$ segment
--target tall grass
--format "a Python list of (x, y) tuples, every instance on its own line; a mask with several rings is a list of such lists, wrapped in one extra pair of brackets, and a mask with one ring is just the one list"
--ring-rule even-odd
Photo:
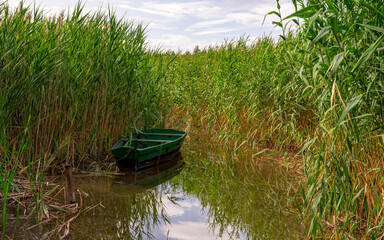
[(158, 103), (155, 83), (161, 75), (146, 52), (145, 27), (131, 22), (117, 19), (113, 12), (83, 13), (81, 5), (77, 5), (72, 13), (62, 13), (56, 17), (46, 17), (41, 10), (22, 6), (13, 12), (4, 2), (0, 10), (0, 32), (1, 100), (0, 114), (7, 125), (5, 129), (8, 142), (17, 144), (16, 136), (23, 128), (26, 117), (30, 117), (32, 146), (31, 153), (34, 157), (43, 157), (48, 164), (59, 159), (68, 161), (77, 166), (81, 161), (74, 161), (99, 155), (108, 151), (113, 141), (136, 123), (137, 127), (151, 124), (152, 114), (156, 113)]
[(334, 228), (334, 234), (344, 232), (352, 236), (377, 238), (383, 234), (383, 186), (383, 125), (383, 68), (384, 8), (379, 2), (373, 1), (294, 1), (299, 10), (287, 18), (302, 18), (302, 23), (296, 36), (303, 44), (300, 49), (308, 56), (308, 62), (298, 62), (296, 69), (303, 69), (302, 79), (307, 88), (308, 95), (318, 95), (314, 102), (319, 123), (319, 134), (311, 139), (312, 146), (305, 156), (308, 170), (308, 182), (305, 191), (305, 206), (312, 211), (312, 235), (316, 236), (318, 228), (322, 229), (321, 221), (327, 220)]
[[(313, 116), (312, 111), (304, 111), (307, 104), (311, 107), (311, 102), (297, 101), (296, 96), (289, 93), (294, 89), (301, 90), (300, 86), (288, 82), (296, 74), (288, 58), (279, 58), (275, 56), (283, 56), (294, 47), (283, 43), (276, 43), (270, 38), (262, 38), (252, 43), (244, 38), (237, 41), (228, 42), (220, 46), (211, 47), (192, 54), (188, 53), (181, 55), (170, 55), (165, 57), (175, 58), (166, 75), (167, 86), (175, 86), (164, 90), (174, 97), (174, 107), (169, 120), (172, 124), (176, 124), (177, 119), (186, 118), (185, 127), (198, 135), (208, 133), (216, 144), (228, 147), (233, 150), (235, 165), (240, 165), (255, 161), (254, 157), (259, 156), (266, 147), (271, 151), (265, 151), (263, 155), (278, 151), (283, 154), (291, 156), (299, 151), (298, 146), (304, 141), (303, 136), (307, 134), (313, 126), (311, 122), (303, 125), (307, 118)], [(297, 54), (296, 58), (303, 58)]]

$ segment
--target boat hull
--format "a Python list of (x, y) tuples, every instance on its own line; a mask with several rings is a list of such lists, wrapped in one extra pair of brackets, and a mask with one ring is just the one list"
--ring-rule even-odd
[(112, 148), (112, 152), (118, 164), (119, 168), (128, 168), (137, 167), (144, 162), (160, 160), (159, 158), (178, 151), (181, 147), (184, 141), (186, 134), (185, 132), (171, 129), (151, 129), (138, 132), (132, 134), (119, 140)]

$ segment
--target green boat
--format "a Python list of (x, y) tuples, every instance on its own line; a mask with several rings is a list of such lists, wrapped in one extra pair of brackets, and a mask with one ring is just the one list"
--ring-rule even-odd
[(121, 139), (113, 146), (111, 151), (115, 158), (120, 169), (129, 168), (133, 168), (138, 169), (139, 166), (143, 166), (149, 162), (159, 161), (161, 157), (168, 155), (179, 150), (183, 142), (187, 132), (170, 129), (152, 129), (150, 130), (144, 130), (133, 133)]

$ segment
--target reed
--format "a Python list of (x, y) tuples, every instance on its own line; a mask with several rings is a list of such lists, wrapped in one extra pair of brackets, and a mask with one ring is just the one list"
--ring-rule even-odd
[(308, 56), (309, 64), (303, 65), (308, 70), (303, 70), (302, 79), (307, 88), (308, 95), (318, 95), (314, 102), (317, 107), (316, 116), (320, 119), (318, 134), (307, 140), (312, 144), (304, 156), (309, 174), (305, 192), (305, 204), (308, 211), (312, 212), (312, 222), (310, 231), (315, 238), (318, 229), (323, 230), (324, 222), (333, 227), (333, 235), (352, 236), (360, 238), (377, 238), (383, 234), (383, 213), (379, 210), (383, 204), (382, 191), (383, 187), (382, 176), (383, 163), (382, 159), (383, 149), (383, 112), (380, 106), (383, 101), (382, 87), (383, 77), (383, 38), (384, 7), (375, 1), (349, 1), (296, 1), (297, 11), (286, 19), (301, 18), (302, 22), (296, 34), (303, 43), (299, 49)]
[[(287, 26), (288, 21), (297, 25), (297, 30), (289, 32), (285, 30), (281, 40), (276, 42), (269, 38), (263, 38), (251, 43), (245, 38), (190, 53), (181, 54), (173, 53), (163, 54), (166, 59), (174, 59), (166, 76), (167, 86), (176, 86), (168, 90), (168, 94), (174, 98), (174, 112), (169, 117), (169, 125), (179, 124), (188, 130), (196, 133), (196, 137), (210, 138), (210, 144), (230, 149), (232, 153), (224, 165), (244, 169), (273, 154), (282, 159), (282, 164), (296, 170), (301, 169), (304, 182), (298, 196), (294, 199), (300, 211), (310, 216), (311, 224), (308, 235), (312, 237), (377, 238), (383, 235), (383, 173), (383, 113), (382, 109), (383, 97), (383, 25), (384, 7), (374, 1), (292, 1), (298, 11), (285, 19), (277, 10), (270, 13), (281, 17), (276, 26)], [(294, 160), (286, 162), (287, 157)]]
[(151, 125), (151, 120), (157, 112), (157, 82), (162, 70), (158, 70), (146, 52), (145, 27), (131, 22), (117, 19), (111, 9), (108, 13), (83, 13), (81, 4), (77, 6), (72, 13), (62, 13), (57, 17), (46, 17), (41, 10), (20, 5), (13, 13), (4, 2), (0, 11), (1, 20), (0, 24), (1, 64), (1, 115), (8, 124), (6, 131), (7, 141), (15, 144), (19, 141), (14, 137), (23, 129), (25, 120), (29, 115), (31, 124), (30, 129), (32, 144), (31, 155), (36, 158), (44, 158), (48, 167), (51, 162), (68, 162), (78, 167), (81, 160), (106, 153), (115, 139), (133, 127), (132, 121), (139, 128)]
[[(281, 16), (279, 9), (269, 13), (279, 17), (278, 27), (284, 27), (280, 41), (267, 37), (251, 41), (245, 37), (189, 53), (151, 52), (146, 49), (145, 26), (117, 19), (113, 12), (83, 13), (81, 4), (71, 13), (63, 13), (56, 17), (46, 17), (41, 10), (22, 6), (12, 12), (4, 1), (0, 6), (0, 128), (0, 155), (2, 159), (2, 196), (8, 193), (15, 173), (24, 171), (36, 193), (36, 206), (44, 212), (44, 206), (40, 204), (44, 196), (39, 186), (47, 171), (69, 164), (77, 168), (85, 165), (94, 157), (107, 156), (113, 142), (121, 135), (132, 129), (164, 125), (183, 128), (189, 132), (189, 136), (198, 142), (200, 136), (208, 146), (200, 147), (207, 155), (224, 150), (226, 158), (208, 158), (233, 172), (255, 171), (259, 162), (281, 159), (280, 163), (295, 172), (302, 187), (297, 189), (298, 195), (292, 201), (302, 213), (310, 216), (311, 224), (308, 235), (312, 237), (336, 237), (377, 238), (383, 234), (383, 155), (384, 151), (383, 124), (383, 35), (384, 7), (377, 1), (325, 0), (294, 1), (296, 12), (288, 17)], [(297, 24), (297, 30), (287, 31), (288, 23)]]
[(0, 136), (2, 210), (2, 229), (6, 224), (7, 193), (13, 188), (15, 176), (28, 179), (34, 202), (32, 213), (37, 213), (38, 222), (48, 211), (43, 199), (53, 192), (43, 186), (46, 173), (52, 173), (62, 170), (67, 163), (78, 169), (97, 159), (106, 159), (113, 143), (122, 135), (135, 128), (145, 128), (159, 122), (163, 114), (160, 98), (158, 82), (164, 71), (159, 67), (162, 60), (157, 60), (147, 49), (145, 26), (122, 19), (117, 19), (113, 11), (88, 13), (83, 11), (83, 6), (79, 3), (72, 12), (63, 12), (58, 16), (49, 16), (37, 7), (32, 8), (21, 3), (17, 9), (11, 9), (6, 1), (1, 1), (0, 6)]

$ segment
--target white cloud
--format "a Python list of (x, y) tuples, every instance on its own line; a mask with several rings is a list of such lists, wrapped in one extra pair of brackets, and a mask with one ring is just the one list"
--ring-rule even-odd
[[(220, 236), (219, 231), (211, 231), (207, 223), (203, 222), (183, 221), (177, 223), (173, 223), (171, 227), (163, 226), (161, 231), (170, 238), (178, 239), (183, 240), (210, 239), (218, 239), (218, 236)], [(226, 232), (232, 232), (232, 228), (228, 228), (221, 236), (221, 239), (238, 239), (233, 236), (231, 238)], [(246, 236), (241, 236), (244, 237)]]
[[(249, 11), (261, 15), (264, 19), (264, 16), (268, 13), (272, 11), (278, 11), (276, 4), (259, 4), (261, 5), (256, 5), (250, 8)], [(281, 7), (280, 11), (283, 18), (284, 18), (294, 12), (294, 7), (292, 3), (280, 3)], [(268, 18), (266, 19), (271, 19), (271, 18), (276, 15), (270, 15), (266, 17)], [(278, 19), (276, 18), (275, 18), (273, 19)]]
[(189, 25), (189, 29), (206, 28), (212, 27), (214, 26), (223, 24), (233, 22), (233, 20), (231, 19), (225, 18), (221, 18), (223, 19), (219, 19), (207, 21), (202, 21), (197, 23), (190, 26)]
[(185, 35), (166, 34), (162, 34), (160, 38), (148, 38), (148, 42), (151, 49), (156, 49), (160, 47), (161, 49), (166, 50), (170, 49), (171, 50), (176, 52), (180, 51), (182, 52), (189, 51), (193, 51), (196, 46), (199, 46), (200, 49), (203, 49), (209, 46), (220, 44), (224, 41), (224, 39), (218, 38), (214, 38), (198, 40), (195, 40)]
[(124, 5), (120, 4), (116, 6), (123, 9), (125, 9), (132, 10), (136, 12), (139, 12), (154, 15), (161, 17), (172, 18), (176, 19), (180, 18), (180, 14), (167, 11), (163, 11), (152, 8), (149, 8), (145, 6), (145, 4), (140, 7), (135, 7), (128, 5)]
[[(205, 47), (237, 36), (233, 34), (249, 34), (261, 36), (265, 34), (276, 33), (281, 30), (277, 29), (272, 30), (273, 27), (271, 22), (279, 19), (275, 16), (268, 16), (263, 26), (261, 24), (266, 13), (277, 10), (275, 0), (224, 0), (220, 1), (212, 0), (203, 0), (183, 2), (179, 2), (176, 0), (145, 0), (141, 1), (125, 0), (88, 0), (83, 2), (85, 6), (84, 11), (97, 11), (101, 6), (104, 11), (110, 6), (115, 10), (117, 15), (144, 25), (148, 25), (148, 40), (151, 46), (161, 45), (165, 49), (180, 50), (193, 50), (196, 45)], [(63, 10), (71, 12), (77, 3), (78, 0), (26, 0), (25, 3), (33, 5), (35, 1), (37, 5), (40, 5), (48, 15), (57, 15)], [(280, 0), (281, 10), (283, 17), (287, 16), (294, 11), (293, 4), (288, 0)], [(8, 0), (11, 6), (18, 6), (20, 0)]]
[(172, 27), (166, 24), (156, 23), (150, 22), (148, 25), (148, 29), (151, 30), (151, 29), (162, 30), (174, 30), (177, 28), (173, 27)]
[(170, 49), (174, 51), (180, 51), (184, 50), (191, 49), (194, 44), (195, 44), (193, 40), (189, 37), (185, 35), (173, 34), (162, 34), (160, 38), (148, 38), (148, 40), (150, 47), (155, 49), (159, 47), (161, 47), (161, 49)]
[(166, 18), (165, 20), (172, 22), (177, 21), (183, 18), (190, 17), (194, 17), (204, 19), (209, 19), (215, 16), (219, 16), (222, 12), (222, 8), (213, 4), (210, 2), (201, 2), (189, 2), (185, 3), (173, 2), (164, 3), (150, 2), (141, 2), (139, 6), (136, 3), (134, 7), (133, 4), (118, 4), (117, 7), (137, 12), (153, 15), (153, 16)]
[(140, 16), (139, 15), (135, 16), (131, 16), (125, 18), (125, 20), (129, 21), (133, 21), (133, 22), (142, 24), (145, 26), (147, 26), (147, 30), (168, 30), (166, 31), (176, 30), (176, 27), (172, 26), (171, 26), (165, 22), (159, 21), (155, 21), (153, 18)]
[(195, 33), (193, 35), (197, 36), (208, 35), (222, 33), (227, 33), (236, 31), (240, 31), (245, 28), (242, 28), (237, 27), (235, 28), (213, 28), (208, 30)]
[(227, 17), (227, 18), (231, 19), (236, 22), (244, 25), (251, 26), (260, 26), (263, 20), (263, 16), (255, 14), (249, 13), (230, 13), (226, 15)]

